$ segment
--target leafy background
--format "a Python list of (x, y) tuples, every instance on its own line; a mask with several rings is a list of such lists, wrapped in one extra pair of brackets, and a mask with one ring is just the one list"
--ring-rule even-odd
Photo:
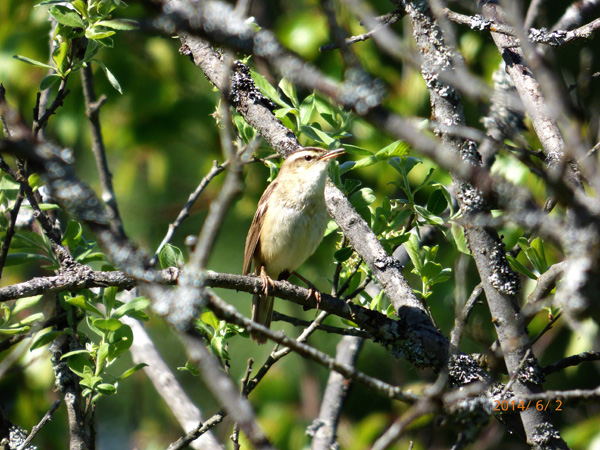
[[(120, 81), (124, 94), (117, 93), (96, 67), (96, 90), (109, 98), (100, 113), (115, 188), (127, 233), (144, 248), (155, 249), (187, 198), (215, 161), (222, 160), (214, 114), (219, 95), (195, 66), (178, 53), (179, 40), (133, 32), (117, 33), (113, 49), (102, 49), (99, 56)], [(328, 374), (327, 370), (293, 355), (278, 363), (251, 396), (265, 430), (280, 449), (303, 449), (309, 442), (304, 430), (316, 413)], [(123, 448), (162, 449), (182, 434), (177, 424), (141, 372), (121, 384), (118, 395), (100, 399), (97, 414), (98, 449)], [(8, 102), (30, 121), (37, 88), (46, 72), (13, 59), (16, 54), (46, 62), (48, 55), (48, 35), (50, 28), (45, 7), (34, 9), (32, 1), (4, 0), (0, 3), (0, 81), (6, 87)], [(261, 2), (251, 11), (260, 25), (275, 31), (280, 41), (336, 79), (344, 70), (338, 52), (320, 53), (318, 47), (329, 42), (325, 18), (318, 1), (306, 0), (294, 2)], [(0, 397), (12, 420), (27, 429), (37, 423), (54, 399), (52, 370), (44, 349), (27, 352), (0, 377)], [(227, 216), (209, 267), (217, 271), (241, 273), (244, 239), (259, 197), (266, 185), (270, 169), (260, 164), (252, 164), (245, 167), (245, 190)], [(400, 113), (429, 117), (428, 92), (419, 72), (383, 57), (369, 40), (353, 47), (364, 66), (387, 85), (389, 106)], [(346, 449), (364, 449), (407, 407), (374, 395), (361, 386), (353, 386), (339, 430), (340, 445)], [(73, 149), (78, 175), (99, 190), (78, 74), (68, 80), (71, 92), (48, 127), (49, 137)], [(454, 279), (435, 286), (428, 303), (439, 327), (446, 335), (453, 326), (454, 297), (467, 295), (478, 280), (471, 260), (442, 242), (437, 261), (465, 275), (467, 291), (455, 287)], [(367, 343), (359, 358), (358, 369), (409, 389), (434, 379), (434, 373), (417, 370), (401, 360), (392, 360), (379, 346)], [(600, 447), (599, 406), (591, 405), (556, 413), (565, 438), (574, 449)], [(494, 45), (480, 34), (460, 29), (459, 46), (470, 70), (489, 81), (501, 60)], [(591, 346), (584, 339), (590, 334), (573, 335), (560, 323), (536, 344), (536, 353), (543, 354), (542, 365)], [(351, 175), (373, 190), (376, 200), (372, 207), (380, 206), (385, 196), (398, 197), (397, 173), (389, 164), (381, 163), (353, 171)], [(300, 269), (302, 274), (327, 292), (334, 267), (332, 256), (340, 237), (335, 233), (327, 237), (315, 255)], [(152, 319), (147, 326), (163, 356), (172, 368), (185, 365), (185, 355), (175, 335), (160, 319)], [(475, 351), (492, 343), (495, 338), (486, 305), (476, 307), (462, 350)], [(549, 377), (545, 388), (595, 387), (598, 373), (596, 364), (584, 364)], [(204, 192), (173, 243), (183, 249), (185, 237), (199, 232), (208, 206), (218, 192), (222, 179), (216, 178)], [(410, 435), (417, 449), (444, 446), (454, 438), (451, 430), (434, 428), (435, 417), (429, 417), (414, 425)], [(249, 354), (260, 364), (270, 349), (235, 337), (229, 348), (232, 372), (237, 380), (242, 376)], [(354, 120), (346, 143), (376, 151), (390, 144), (392, 140), (361, 120)], [(65, 410), (59, 410), (36, 440), (38, 447), (53, 450), (67, 447)], [(525, 167), (501, 155), (494, 168), (544, 198), (544, 191)], [(178, 379), (208, 417), (217, 407), (201, 383), (187, 372), (177, 372)], [(6, 269), (2, 286), (50, 273), (35, 263)], [(580, 63), (566, 48), (555, 53), (566, 80), (574, 80)], [(220, 290), (220, 295), (248, 315), (250, 295)], [(502, 436), (504, 445), (511, 440), (494, 420), (484, 431), (491, 449)], [(333, 355), (338, 337), (318, 333), (311, 342)], [(467, 117), (471, 126), (478, 126), (485, 106), (465, 102)], [(311, 318), (315, 314), (278, 300), (277, 308), (286, 314)], [(549, 1), (545, 10), (550, 24), (570, 2)], [(426, 161), (411, 172), (411, 184), (418, 185), (432, 165)], [(599, 108), (598, 84), (589, 86), (586, 108)], [(133, 3), (122, 12), (123, 17), (139, 18), (146, 15), (142, 7)], [(523, 230), (503, 229), (507, 248), (513, 247)], [(351, 35), (365, 31), (347, 14), (342, 14)], [(529, 327), (534, 336), (548, 321), (542, 314)], [(278, 82), (260, 64), (253, 66), (275, 86)], [(390, 11), (390, 4), (384, 1), (371, 2), (382, 13)], [(436, 170), (434, 180), (449, 184), (449, 174)], [(430, 190), (420, 191), (415, 202), (425, 206)], [(415, 290), (421, 282), (410, 274), (411, 264), (404, 271)], [(231, 426), (219, 426), (216, 432), (226, 441)], [(556, 262), (557, 255), (549, 245), (545, 252), (549, 263)], [(586, 52), (592, 67), (598, 68), (597, 54)], [(293, 334), (293, 327), (279, 322), (275, 326)], [(408, 437), (393, 448), (408, 448)], [(10, 356), (0, 355), (0, 368)], [(532, 268), (523, 254), (518, 260)], [(311, 93), (299, 92), (300, 100)], [(409, 32), (396, 25), (397, 32)]]

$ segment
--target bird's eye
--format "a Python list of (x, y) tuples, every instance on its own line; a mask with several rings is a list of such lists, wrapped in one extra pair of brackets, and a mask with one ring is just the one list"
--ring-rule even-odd
[(304, 157), (306, 161), (310, 161), (315, 158), (313, 157), (315, 156), (310, 155), (307, 155)]

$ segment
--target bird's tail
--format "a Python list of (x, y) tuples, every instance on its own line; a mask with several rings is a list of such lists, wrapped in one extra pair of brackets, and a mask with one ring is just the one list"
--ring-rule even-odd
[[(273, 296), (266, 296), (263, 294), (254, 294), (252, 300), (252, 320), (269, 328), (270, 328), (273, 310), (274, 298)], [(251, 338), (259, 344), (264, 344), (268, 340), (264, 336), (251, 333)]]

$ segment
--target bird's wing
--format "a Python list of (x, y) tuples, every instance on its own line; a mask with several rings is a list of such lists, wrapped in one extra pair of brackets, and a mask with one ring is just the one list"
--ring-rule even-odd
[(265, 190), (259, 201), (256, 212), (247, 235), (245, 246), (243, 269), (243, 275), (250, 273), (251, 269), (252, 261), (259, 243), (260, 236), (263, 228), (265, 215), (267, 210), (268, 200), (271, 196), (272, 192), (277, 184), (277, 180), (274, 180)]

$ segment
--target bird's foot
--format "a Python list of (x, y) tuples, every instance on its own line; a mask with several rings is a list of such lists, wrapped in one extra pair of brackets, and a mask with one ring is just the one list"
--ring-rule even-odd
[(318, 310), (320, 307), (321, 298), (321, 294), (315, 286), (309, 281), (300, 275), (296, 272), (293, 274), (307, 285), (309, 289), (309, 293), (307, 297), (307, 301), (308, 300), (312, 297), (314, 297), (316, 301), (316, 309)]
[(320, 309), (321, 295), (320, 291), (316, 290), (316, 289), (312, 287), (310, 288), (309, 289), (309, 293), (307, 299), (309, 299), (314, 296), (316, 303), (316, 309), (318, 310)]
[(260, 277), (263, 284), (263, 292), (265, 296), (268, 296), (269, 292), (269, 290), (273, 290), (275, 286), (274, 285), (274, 281), (267, 274), (264, 268), (264, 266), (261, 267)]

